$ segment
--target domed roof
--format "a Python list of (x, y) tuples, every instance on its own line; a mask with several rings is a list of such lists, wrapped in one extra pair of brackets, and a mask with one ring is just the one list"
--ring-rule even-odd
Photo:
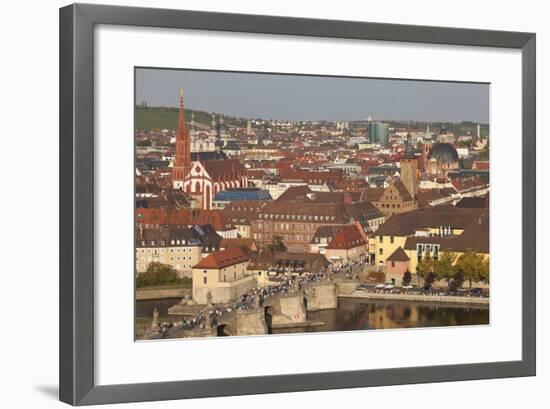
[(435, 143), (432, 147), (428, 156), (429, 160), (433, 158), (440, 162), (445, 163), (449, 163), (454, 161), (458, 161), (459, 158), (457, 150), (449, 143)]

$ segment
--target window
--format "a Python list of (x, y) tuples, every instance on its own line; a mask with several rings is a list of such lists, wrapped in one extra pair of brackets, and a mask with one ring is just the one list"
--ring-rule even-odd
[(203, 277), (203, 284), (205, 284), (206, 286), (207, 282), (207, 277), (205, 277), (207, 276)]
[(438, 260), (439, 256), (439, 245), (433, 245), (433, 249), (434, 257), (435, 260)]
[(394, 244), (394, 236), (390, 236), (390, 243), (393, 244)]
[(395, 267), (395, 261), (391, 261), (391, 267)]
[(383, 255), (383, 248), (380, 248), (379, 251), (379, 255)]
[(379, 236), (379, 243), (383, 243), (383, 236)]

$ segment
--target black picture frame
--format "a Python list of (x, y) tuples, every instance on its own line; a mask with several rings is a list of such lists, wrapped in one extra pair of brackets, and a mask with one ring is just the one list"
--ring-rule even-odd
[[(82, 4), (75, 4), (60, 8), (60, 296), (60, 400), (73, 405), (81, 405), (285, 392), (511, 377), (534, 376), (536, 367), (535, 230), (536, 214), (535, 210), (536, 186), (535, 149), (536, 89), (535, 85), (536, 37), (534, 33), (511, 32), (312, 19)], [(517, 361), (417, 367), (271, 376), (253, 376), (236, 378), (113, 385), (96, 385), (94, 381), (94, 82), (94, 26), (98, 24), (171, 28), (352, 39), (374, 40), (519, 49), (522, 54), (522, 268), (522, 359)]]

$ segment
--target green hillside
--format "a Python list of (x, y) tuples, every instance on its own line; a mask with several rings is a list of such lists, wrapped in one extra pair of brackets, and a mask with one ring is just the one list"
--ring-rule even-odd
[[(176, 129), (178, 118), (178, 108), (162, 107), (152, 107), (146, 108), (140, 107), (136, 107), (135, 114), (135, 122), (137, 130), (172, 129)], [(193, 111), (195, 115), (195, 123), (210, 126), (211, 120), (211, 113), (203, 111), (186, 110), (186, 120), (189, 125)], [(246, 126), (246, 119), (223, 116), (224, 120), (227, 125), (240, 126)], [(219, 120), (219, 115), (216, 113), (216, 119)]]
[[(137, 108), (135, 111), (135, 125), (137, 130), (169, 129), (177, 129), (178, 113), (176, 110), (160, 109), (149, 109)], [(190, 114), (189, 119), (190, 121)]]

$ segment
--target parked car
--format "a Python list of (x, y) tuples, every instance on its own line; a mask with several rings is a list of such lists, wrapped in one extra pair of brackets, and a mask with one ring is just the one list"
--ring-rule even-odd
[(481, 288), (473, 288), (470, 292), (472, 296), (476, 296), (480, 297), (483, 296), (483, 289)]

